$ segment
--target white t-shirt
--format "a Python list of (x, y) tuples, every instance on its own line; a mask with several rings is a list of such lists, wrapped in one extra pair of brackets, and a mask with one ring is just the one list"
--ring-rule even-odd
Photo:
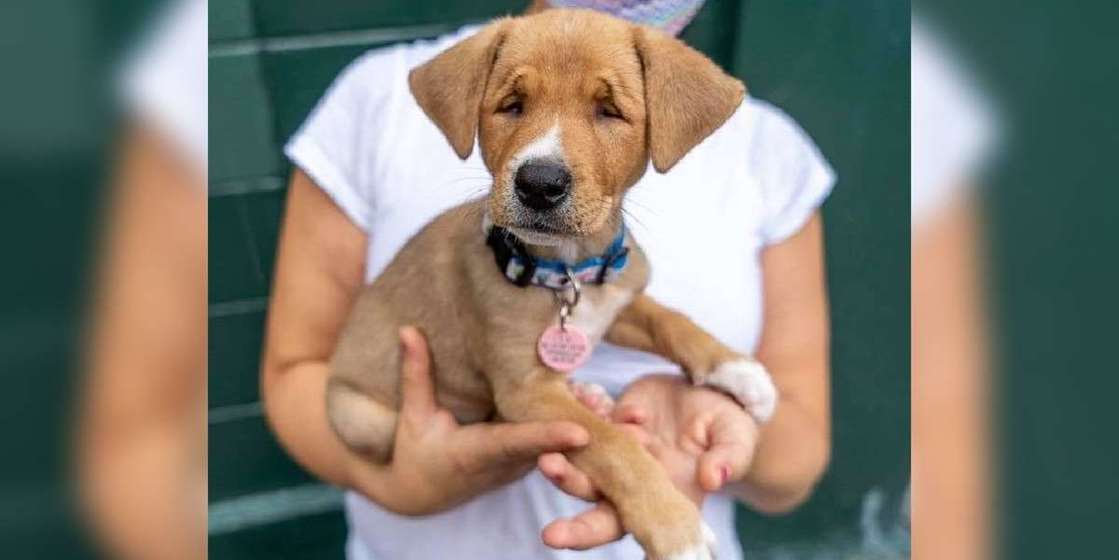
[[(809, 137), (786, 115), (769, 104), (748, 97), (728, 122), (680, 161), (667, 175), (650, 170), (628, 195), (629, 227), (649, 257), (653, 270), (648, 294), (685, 313), (729, 345), (745, 353), (754, 349), (761, 331), (762, 301), (760, 250), (797, 232), (830, 192), (835, 176)], [(470, 27), (432, 42), (420, 42), (372, 51), (348, 66), (286, 147), (286, 154), (317, 183), (369, 237), (367, 279), (374, 279), (413, 234), (440, 212), (487, 191), (490, 180), (476, 148), (467, 162), (460, 161), (435, 125), (427, 119), (410, 94), (406, 79), (408, 71), (477, 29)], [(554, 551), (541, 544), (540, 530), (555, 518), (573, 516), (589, 506), (562, 493), (536, 471), (522, 479), (445, 513), (418, 519), (394, 515), (351, 491), (346, 500), (350, 531), (348, 554), (352, 560), (522, 560), (532, 558), (639, 559), (644, 556), (631, 537), (590, 552)], [(677, 367), (657, 357), (603, 343), (574, 377), (603, 385), (615, 395), (636, 378), (654, 372), (677, 371)], [(733, 498), (715, 494), (705, 502), (704, 517), (718, 535), (720, 560), (739, 560), (741, 553), (733, 521)]]
[(988, 103), (973, 85), (967, 73), (961, 70), (957, 61), (922, 23), (914, 19), (911, 29), (911, 223), (919, 226), (939, 210), (948, 206), (975, 177), (991, 151), (995, 127)]
[(188, 160), (204, 171), (207, 167), (208, 126), (207, 53), (207, 0), (177, 0), (167, 6), (138, 49), (132, 52), (120, 78), (121, 94), (128, 109), (170, 140), (173, 146), (183, 152)]

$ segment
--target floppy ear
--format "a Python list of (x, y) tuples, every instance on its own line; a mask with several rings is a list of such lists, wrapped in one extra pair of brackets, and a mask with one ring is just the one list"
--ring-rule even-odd
[(441, 130), (459, 157), (465, 160), (472, 151), (479, 118), (480, 105), (488, 77), (498, 49), (502, 41), (509, 18), (504, 18), (487, 26), (474, 35), (458, 43), (424, 64), (413, 69), (409, 75), (409, 85), (413, 95), (424, 112)]
[(719, 127), (732, 115), (743, 99), (745, 91), (743, 83), (727, 74), (705, 56), (677, 39), (658, 30), (646, 27), (636, 27), (636, 48), (643, 65), (649, 148), (654, 168), (663, 174), (676, 164), (685, 154)]

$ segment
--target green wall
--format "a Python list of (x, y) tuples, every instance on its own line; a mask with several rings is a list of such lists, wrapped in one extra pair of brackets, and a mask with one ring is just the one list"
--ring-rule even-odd
[[(907, 2), (761, 2), (710, 0), (683, 38), (741, 77), (753, 94), (782, 106), (814, 137), (839, 174), (839, 185), (824, 207), (833, 329), (834, 454), (830, 471), (813, 499), (796, 513), (778, 519), (742, 512), (739, 524), (754, 558), (819, 557), (893, 557), (905, 539), (895, 535), (898, 505), (909, 473), (908, 218), (909, 7)], [(258, 408), (257, 377), (262, 328), (289, 166), (279, 150), (341, 68), (368, 48), (444, 33), (464, 23), (518, 10), (522, 2), (507, 0), (378, 2), (270, 0), (223, 0), (210, 4), (210, 256), (209, 371), (210, 549), (212, 558), (341, 558), (345, 529), (337, 491), (320, 485), (285, 457), (267, 430)]]

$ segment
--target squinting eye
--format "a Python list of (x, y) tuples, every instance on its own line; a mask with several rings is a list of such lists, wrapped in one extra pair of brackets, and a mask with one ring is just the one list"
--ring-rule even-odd
[(609, 118), (613, 119), (624, 120), (624, 117), (618, 109), (613, 104), (601, 102), (596, 105), (596, 117), (603, 118)]
[(500, 113), (514, 115), (514, 116), (519, 115), (523, 112), (523, 102), (518, 98), (512, 98), (500, 104), (498, 111)]

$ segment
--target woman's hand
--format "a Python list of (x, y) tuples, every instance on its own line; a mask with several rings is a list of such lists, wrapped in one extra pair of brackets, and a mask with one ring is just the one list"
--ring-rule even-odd
[[(593, 394), (580, 397), (591, 409), (609, 413), (609, 417), (631, 433), (662, 463), (678, 488), (699, 505), (706, 495), (743, 478), (750, 467), (758, 437), (758, 426), (750, 415), (730, 397), (707, 388), (692, 386), (679, 375), (650, 375), (630, 385), (612, 410)], [(538, 465), (542, 473), (566, 493), (597, 503), (593, 508), (573, 518), (557, 520), (546, 526), (541, 537), (552, 548), (589, 549), (620, 539), (625, 534), (613, 505), (603, 500), (588, 478), (559, 453), (550, 453), (540, 457)]]
[(392, 462), (382, 467), (374, 466), (355, 456), (350, 468), (350, 479), (356, 489), (364, 492), (384, 507), (402, 514), (423, 515), (444, 510), (491, 489), (517, 479), (527, 473), (542, 453), (567, 451), (588, 444), (590, 435), (581, 427), (569, 422), (511, 423), (482, 423), (460, 426), (451, 413), (437, 404), (430, 369), (430, 357), (424, 337), (415, 328), (401, 328), (402, 361), (401, 382), (402, 398)]

